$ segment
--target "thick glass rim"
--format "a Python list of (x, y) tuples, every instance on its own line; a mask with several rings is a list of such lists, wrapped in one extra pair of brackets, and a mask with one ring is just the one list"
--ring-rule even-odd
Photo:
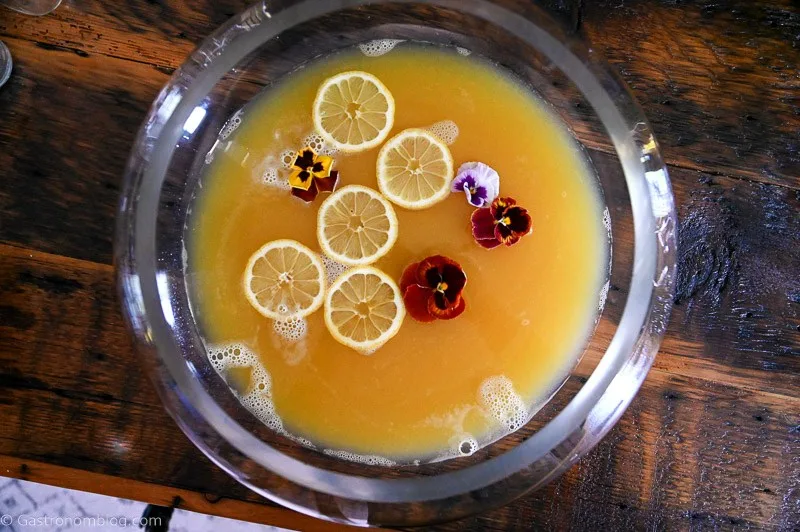
[[(161, 188), (174, 151), (190, 113), (225, 74), (260, 45), (285, 30), (330, 12), (377, 3), (373, 0), (343, 0), (333, 3), (306, 0), (293, 2), (278, 11), (270, 11), (264, 2), (249, 9), (267, 15), (257, 17), (231, 39), (229, 32), (247, 17), (236, 17), (206, 39), (186, 64), (177, 70), (153, 107), (140, 131), (128, 167), (119, 212), (116, 256), (119, 263), (133, 264), (133, 273), (120, 271), (120, 284), (128, 320), (144, 323), (144, 337), (155, 349), (182, 396), (210, 427), (239, 452), (267, 470), (305, 488), (341, 498), (378, 503), (406, 503), (448, 498), (485, 488), (531, 466), (572, 434), (591, 416), (600, 414), (594, 409), (631, 356), (641, 346), (651, 354), (632, 379), (633, 392), (616, 400), (614, 409), (604, 415), (619, 418), (640, 385), (658, 347), (665, 323), (647, 332), (648, 319), (668, 315), (672, 298), (655, 297), (656, 287), (671, 295), (674, 282), (674, 231), (664, 232), (658, 220), (675, 226), (675, 210), (667, 172), (641, 112), (624, 87), (598, 60), (577, 55), (570, 47), (524, 16), (485, 0), (388, 0), (379, 3), (418, 3), (458, 10), (497, 25), (539, 50), (571, 79), (591, 104), (609, 134), (620, 159), (630, 197), (634, 226), (634, 258), (630, 288), (618, 328), (595, 370), (565, 408), (526, 441), (500, 455), (465, 468), (428, 477), (391, 479), (370, 478), (320, 469), (289, 456), (255, 437), (224, 411), (202, 386), (192, 368), (183, 358), (169, 319), (171, 301), (157, 280), (156, 224)], [(215, 462), (241, 481), (240, 475), (179, 420), (180, 413), (171, 412), (190, 438)], [(632, 112), (640, 129), (651, 139), (646, 165), (631, 128)], [(625, 100), (627, 118), (611, 97)], [(657, 271), (657, 266), (665, 264), (670, 270)]]

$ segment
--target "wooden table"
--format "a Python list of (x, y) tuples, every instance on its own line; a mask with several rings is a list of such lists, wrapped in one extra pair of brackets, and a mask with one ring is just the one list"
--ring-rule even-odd
[[(800, 73), (800, 6), (792, 0), (677, 1), (673, 0), (551, 1), (566, 23), (585, 33), (621, 72), (651, 120), (669, 166), (681, 220), (679, 286), (667, 337), (644, 387), (618, 425), (593, 452), (552, 485), (497, 511), (438, 528), (442, 530), (533, 529), (588, 530), (738, 529), (799, 530), (800, 524)], [(195, 43), (244, 5), (234, 0), (180, 2), (67, 0), (54, 14), (38, 19), (0, 9), (0, 36), (15, 57), (15, 72), (0, 94), (0, 474), (299, 529), (341, 529), (275, 506), (235, 483), (194, 448), (163, 410), (134, 353), (116, 301), (112, 263), (112, 227), (123, 168), (136, 130), (153, 98)]]

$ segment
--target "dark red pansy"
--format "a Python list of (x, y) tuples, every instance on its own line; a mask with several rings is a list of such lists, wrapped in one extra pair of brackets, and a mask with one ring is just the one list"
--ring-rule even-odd
[(517, 205), (515, 199), (508, 197), (494, 199), (490, 207), (478, 209), (473, 212), (471, 220), (473, 236), (478, 244), (489, 250), (502, 244), (510, 246), (516, 243), (524, 236), (530, 233), (532, 228), (531, 219), (526, 209)]
[(404, 271), (400, 281), (400, 289), (403, 296), (407, 312), (417, 321), (428, 322), (438, 319), (452, 319), (460, 315), (465, 310), (466, 306), (462, 293), (467, 281), (466, 275), (460, 265), (451, 259), (440, 255), (435, 255), (409, 265)]

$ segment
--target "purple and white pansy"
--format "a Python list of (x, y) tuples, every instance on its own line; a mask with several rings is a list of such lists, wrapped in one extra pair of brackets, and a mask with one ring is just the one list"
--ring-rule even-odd
[(469, 203), (474, 206), (480, 208), (490, 205), (499, 193), (499, 176), (497, 172), (489, 166), (480, 162), (468, 162), (461, 165), (452, 183), (452, 192), (464, 192)]

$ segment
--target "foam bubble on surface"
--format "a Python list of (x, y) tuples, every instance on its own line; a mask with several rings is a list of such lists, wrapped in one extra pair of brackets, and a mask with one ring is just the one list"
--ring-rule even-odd
[[(275, 189), (288, 191), (291, 188), (288, 182), (288, 179), (283, 168), (279, 167), (279, 161), (276, 161), (274, 157), (270, 155), (265, 162), (264, 170), (261, 174), (261, 183), (267, 186)], [(255, 171), (253, 175), (258, 175)]]
[(376, 57), (384, 55), (394, 49), (398, 44), (404, 41), (401, 39), (381, 39), (366, 42), (358, 45), (359, 48), (363, 54), (369, 57)]
[(457, 407), (443, 415), (432, 415), (425, 419), (425, 424), (437, 428), (449, 429), (454, 434), (449, 440), (449, 448), (438, 456), (432, 461), (439, 461), (462, 456), (469, 456), (479, 449), (480, 445), (476, 438), (474, 437), (464, 429), (466, 419), (469, 414), (477, 406), (469, 404), (465, 404)]
[(282, 165), (286, 169), (290, 169), (297, 155), (297, 152), (291, 149), (286, 149), (279, 155), (279, 159)]
[(206, 348), (209, 361), (220, 376), (227, 381), (229, 370), (236, 368), (251, 368), (251, 377), (248, 389), (238, 391), (231, 386), (232, 391), (244, 406), (269, 428), (283, 435), (287, 435), (280, 417), (276, 411), (271, 396), (272, 381), (269, 373), (261, 362), (258, 356), (242, 343), (233, 343), (221, 345), (213, 345)]
[(456, 52), (463, 56), (468, 56), (472, 53), (469, 49), (461, 47), (456, 47)]
[(307, 322), (304, 318), (298, 318), (294, 317), (289, 319), (274, 320), (273, 325), (273, 329), (276, 334), (288, 341), (294, 343), (299, 341), (305, 338), (308, 329)]
[(612, 234), (610, 213), (608, 207), (606, 207), (603, 212), (602, 222), (607, 232), (608, 239), (610, 239)]
[(391, 467), (397, 464), (396, 462), (387, 458), (375, 455), (362, 455), (346, 451), (326, 449), (322, 452), (329, 456), (335, 457), (340, 459), (372, 466), (378, 466)]
[(221, 139), (226, 139), (241, 125), (242, 119), (242, 110), (240, 109), (227, 121), (221, 130), (219, 135)]
[(604, 308), (606, 302), (609, 289), (610, 285), (610, 281), (607, 281), (602, 288), (599, 295), (598, 306), (598, 312), (602, 312)]
[(488, 415), (504, 425), (510, 431), (515, 431), (524, 425), (528, 417), (528, 411), (522, 398), (516, 393), (512, 381), (503, 375), (489, 377), (481, 385), (479, 391), (479, 402)]
[(319, 133), (312, 133), (303, 138), (302, 145), (310, 147), (316, 152), (323, 155), (332, 156), (338, 153), (337, 149), (328, 146), (324, 138)]
[(448, 146), (453, 144), (457, 139), (459, 135), (459, 129), (456, 123), (451, 120), (443, 120), (433, 124), (425, 129), (438, 138)]
[(461, 456), (469, 456), (475, 453), (479, 448), (479, 443), (475, 438), (470, 435), (464, 435), (459, 443), (458, 447), (458, 451)]
[(327, 282), (329, 286), (340, 276), (350, 268), (348, 266), (333, 259), (323, 254), (321, 258), (326, 272)]

